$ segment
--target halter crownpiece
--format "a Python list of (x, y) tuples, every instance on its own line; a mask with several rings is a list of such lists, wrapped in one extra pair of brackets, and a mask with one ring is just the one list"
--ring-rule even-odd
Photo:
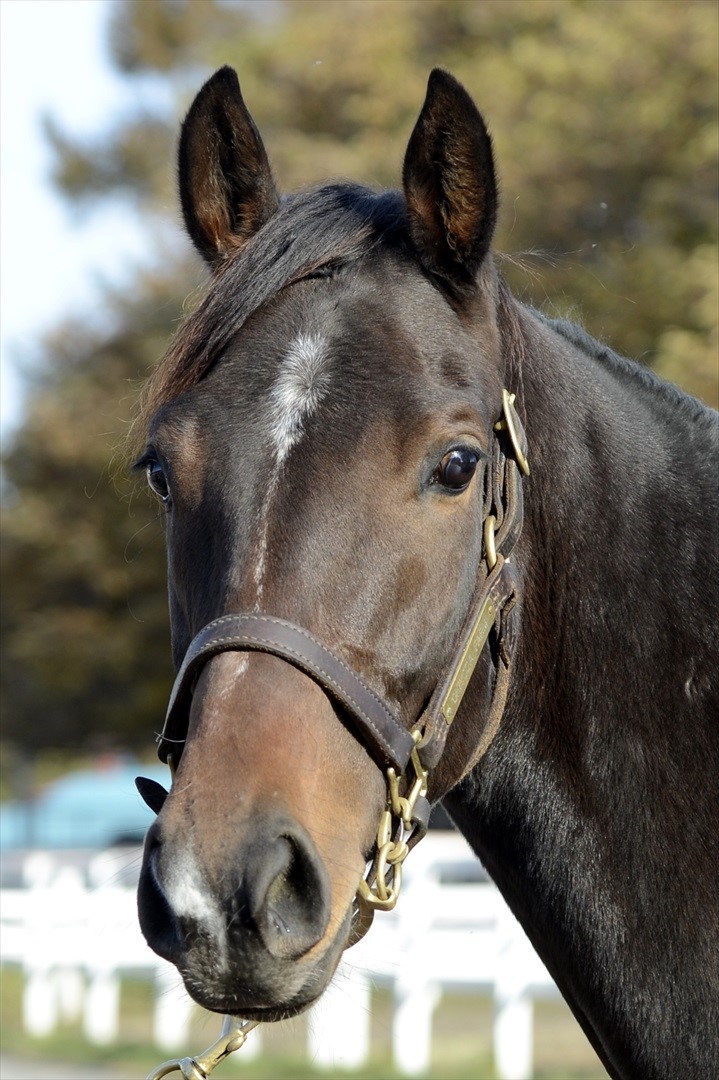
[[(509, 560), (523, 525), (522, 478), (529, 475), (526, 435), (514, 405), (515, 396), (504, 389), (501, 419), (494, 425), (493, 453), (486, 480), (483, 513), (483, 557), (479, 570), (480, 579), (454, 653), (427, 706), (409, 732), (392, 709), (356, 671), (306, 629), (274, 616), (248, 613), (224, 615), (205, 626), (191, 642), (173, 686), (163, 730), (158, 739), (158, 755), (173, 770), (185, 741), (190, 703), (199, 672), (211, 657), (226, 651), (260, 651), (280, 657), (314, 679), (328, 695), (340, 703), (356, 737), (386, 775), (387, 800), (378, 829), (373, 859), (357, 890), (348, 948), (368, 931), (376, 910), (391, 910), (396, 904), (401, 885), (402, 865), (410, 849), (426, 834), (431, 806), (427, 798), (428, 774), (441, 760), (447, 736), (492, 630), (496, 631), (492, 656), (496, 669), (489, 710), (478, 746), (453, 783), (471, 771), (486, 751), (498, 729), (506, 701), (519, 627), (519, 586)], [(151, 1073), (147, 1080), (159, 1080), (173, 1071), (190, 1080), (205, 1080), (218, 1063), (244, 1043), (248, 1031), (257, 1024), (227, 1017), (220, 1040), (200, 1056), (167, 1062)], [(151, 796), (150, 805), (161, 803), (156, 793), (139, 785), (141, 794)]]

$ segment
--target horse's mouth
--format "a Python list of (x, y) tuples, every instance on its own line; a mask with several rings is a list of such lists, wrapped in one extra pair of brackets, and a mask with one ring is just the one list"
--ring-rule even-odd
[(240, 1003), (234, 997), (220, 998), (211, 998), (199, 997), (193, 992), (190, 996), (205, 1010), (223, 1015), (237, 1016), (241, 1019), (264, 1023), (272, 1023), (294, 1018), (314, 1005), (323, 992), (324, 986), (318, 993), (313, 996), (280, 1006), (252, 1008)]
[[(278, 986), (275, 1003), (256, 1003), (257, 993), (253, 986), (241, 985), (227, 992), (218, 992), (217, 986), (183, 973), (183, 980), (188, 993), (198, 1005), (209, 1011), (261, 1022), (274, 1022), (291, 1018), (298, 1015), (313, 1005), (325, 990), (334, 969), (333, 963), (329, 974), (318, 969), (312, 970), (306, 983), (294, 994), (286, 999)], [(270, 997), (266, 988), (262, 997)]]
[(188, 993), (198, 1005), (209, 1011), (261, 1022), (274, 1022), (294, 1017), (311, 1007), (326, 990), (347, 943), (352, 913), (348, 913), (340, 932), (324, 951), (312, 961), (305, 959), (280, 964), (268, 957), (263, 964), (256, 955), (248, 966), (247, 957), (228, 958), (228, 968), (221, 972), (202, 955), (195, 953), (188, 957), (189, 962), (178, 967)]

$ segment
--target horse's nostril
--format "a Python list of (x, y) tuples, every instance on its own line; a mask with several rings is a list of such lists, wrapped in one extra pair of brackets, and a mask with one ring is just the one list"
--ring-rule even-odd
[(248, 916), (255, 926), (269, 952), (278, 958), (297, 958), (306, 952), (321, 939), (328, 925), (330, 913), (330, 891), (326, 871), (309, 838), (301, 830), (292, 830), (276, 837), (272, 842), (254, 845), (248, 854), (243, 884), (234, 902), (241, 907), (245, 903)]
[(223, 967), (229, 972), (227, 957), (235, 952), (261, 966), (299, 959), (322, 939), (330, 920), (330, 891), (328, 875), (309, 835), (296, 823), (273, 814), (258, 820), (250, 843), (241, 844), (229, 863), (239, 869), (239, 887), (226, 892), (221, 888), (228, 875), (210, 871), (193, 857), (179, 858), (175, 843), (166, 836), (162, 817), (148, 830), (138, 896), (140, 924), (147, 941), (158, 954), (183, 969), (189, 964), (205, 963), (209, 957), (215, 968)]

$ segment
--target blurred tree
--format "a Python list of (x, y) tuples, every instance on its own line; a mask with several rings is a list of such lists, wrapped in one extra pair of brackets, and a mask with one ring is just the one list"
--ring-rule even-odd
[(178, 240), (173, 157), (178, 117), (211, 69), (232, 62), (285, 189), (343, 174), (376, 185), (397, 185), (403, 149), (422, 101), (428, 70), (437, 63), (453, 71), (472, 93), (493, 129), (504, 200), (497, 247), (511, 253), (502, 264), (515, 289), (536, 304), (570, 313), (619, 350), (649, 362), (689, 390), (717, 404), (717, 55), (719, 11), (712, 0), (616, 0), (393, 0), (304, 0), (233, 3), (220, 0), (148, 0), (114, 4), (108, 40), (114, 64), (137, 87), (138, 113), (122, 118), (96, 145), (78, 145), (53, 122), (46, 129), (56, 152), (56, 182), (74, 207), (129, 196), (152, 232), (162, 257), (128, 297), (108, 296), (105, 331), (65, 325), (44, 344), (25, 423), (4, 460), (5, 504), (2, 550), (5, 732), (21, 747), (79, 746), (105, 733), (145, 746), (162, 715), (170, 677), (161, 529), (154, 505), (124, 482), (125, 508), (107, 470), (132, 411), (133, 384), (156, 362), (199, 275), (197, 261)]
[(27, 418), (4, 460), (5, 504), (0, 566), (3, 586), (2, 629), (5, 650), (2, 695), (4, 738), (31, 750), (44, 746), (100, 748), (115, 743), (148, 744), (157, 718), (164, 714), (169, 673), (162, 528), (155, 505), (133, 486), (123, 468), (113, 468), (122, 430), (128, 426), (134, 394), (127, 375), (149, 368), (161, 353), (168, 333), (168, 313), (176, 311), (176, 295), (168, 296), (164, 281), (148, 281), (134, 300), (108, 299), (108, 322), (115, 325), (102, 339), (82, 326), (69, 324), (59, 328), (44, 345), (53, 365), (45, 367), (31, 397)]

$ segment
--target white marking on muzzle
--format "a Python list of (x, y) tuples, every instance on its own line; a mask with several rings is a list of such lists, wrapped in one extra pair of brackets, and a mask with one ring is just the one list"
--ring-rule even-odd
[(189, 918), (194, 920), (213, 938), (216, 945), (216, 955), (218, 970), (224, 970), (227, 965), (227, 940), (226, 923), (217, 901), (198, 884), (204, 879), (192, 852), (184, 850), (168, 865), (163, 868), (163, 878), (160, 886), (172, 910), (178, 918)]

